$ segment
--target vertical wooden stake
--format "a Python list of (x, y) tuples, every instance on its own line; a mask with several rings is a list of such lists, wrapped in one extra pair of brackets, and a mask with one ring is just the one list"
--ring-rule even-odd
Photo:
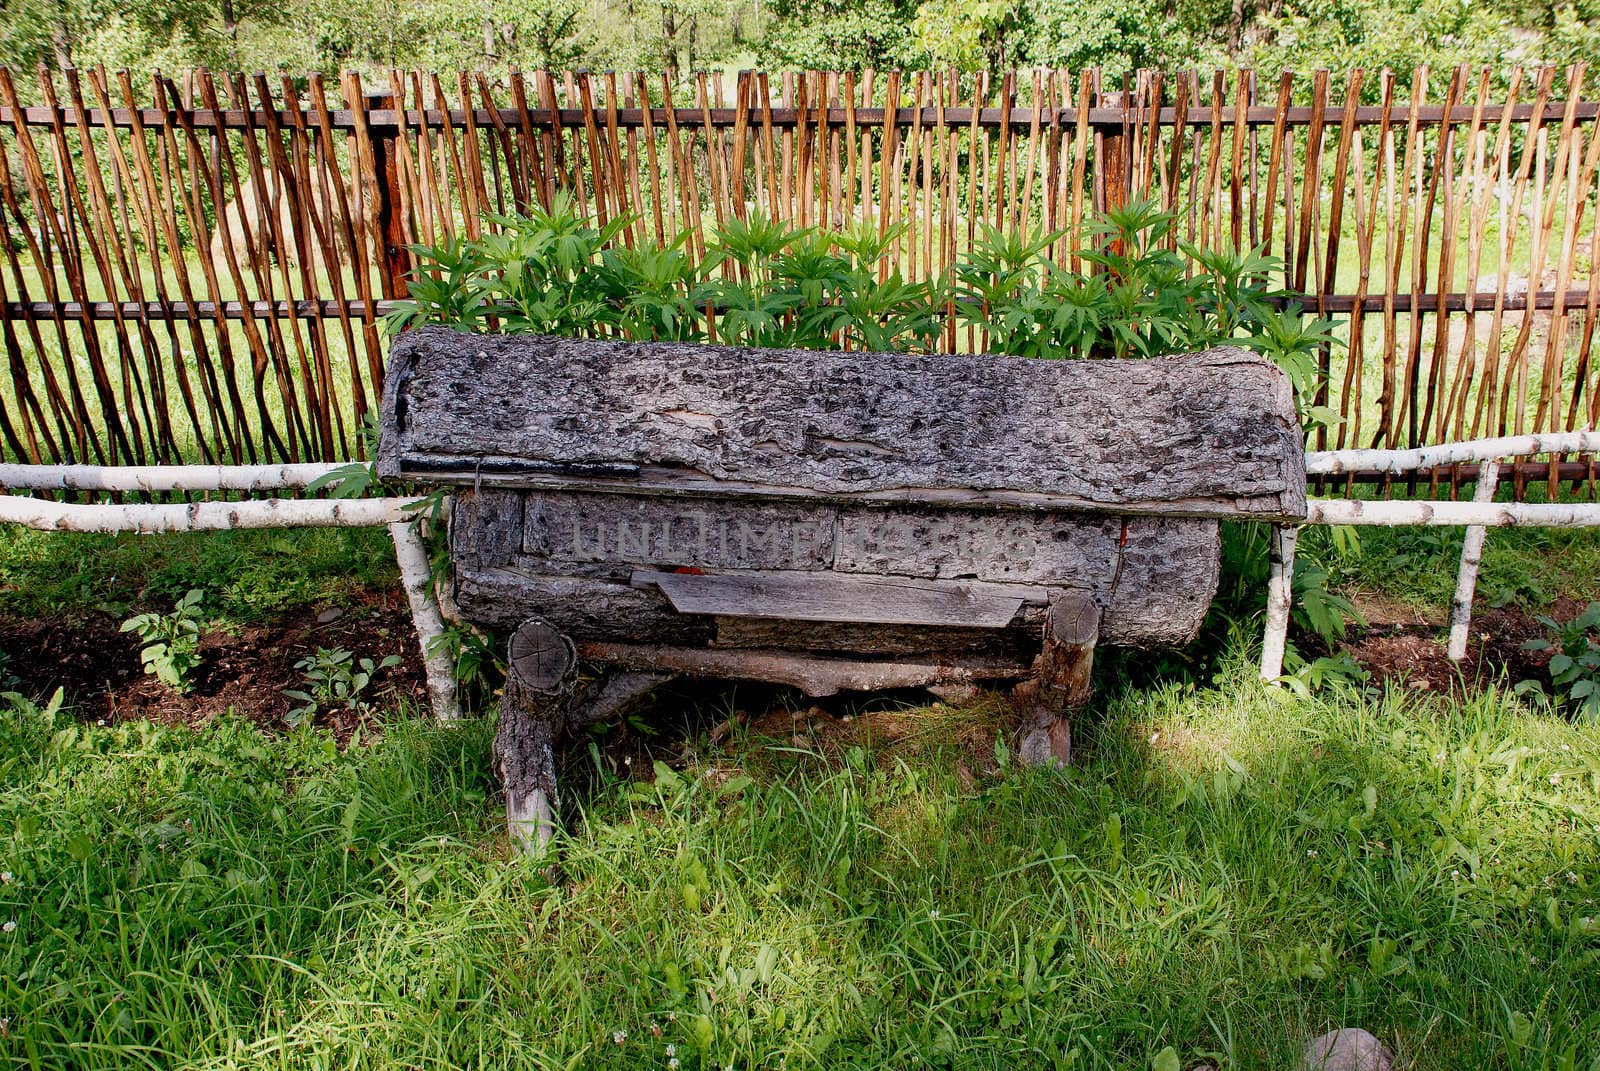
[(1063, 592), (1052, 597), (1041, 651), (1034, 665), (1035, 677), (1017, 685), (1012, 696), (1021, 713), (1017, 756), (1030, 765), (1069, 764), (1071, 756), (1070, 712), (1086, 706), (1090, 698), (1093, 654), (1098, 637), (1101, 614), (1100, 607), (1087, 597)]
[[(1101, 212), (1116, 211), (1126, 206), (1129, 196), (1131, 162), (1127, 134), (1126, 110), (1128, 102), (1124, 94), (1112, 92), (1102, 95), (1101, 106), (1123, 108), (1125, 117), (1122, 125), (1104, 127), (1098, 140), (1099, 155), (1095, 163), (1094, 176), (1096, 208)], [(1120, 243), (1113, 243), (1110, 249), (1120, 252)]]
[[(408, 256), (405, 233), (398, 139), (401, 134), (401, 124), (396, 122), (393, 131), (371, 138), (372, 154), (377, 193), (375, 211), (378, 231), (384, 244), (379, 269), (381, 293), (385, 299), (398, 299), (407, 295)], [(392, 92), (371, 93), (368, 98), (368, 108), (401, 109), (405, 102), (396, 100)]]
[(539, 619), (530, 619), (517, 630), (510, 641), (507, 678), (493, 751), (506, 796), (508, 832), (514, 847), (523, 855), (542, 851), (553, 836), (556, 798), (554, 748), (577, 686), (578, 660), (571, 640)]
[[(1475, 586), (1487, 531), (1485, 526), (1473, 525), (1466, 528), (1458, 575), (1458, 581), (1451, 608), (1451, 628), (1447, 652), (1452, 661), (1462, 661), (1466, 656)], [(1474, 502), (1485, 503), (1493, 501), (1498, 479), (1498, 462), (1488, 461), (1480, 464)]]
[(1294, 557), (1299, 531), (1296, 526), (1273, 526), (1271, 537), (1268, 603), (1260, 675), (1263, 681), (1273, 681), (1281, 676), (1292, 600), (1292, 581)]

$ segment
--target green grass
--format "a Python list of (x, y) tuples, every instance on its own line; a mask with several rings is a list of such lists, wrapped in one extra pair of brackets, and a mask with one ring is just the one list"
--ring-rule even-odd
[[(385, 731), (342, 750), (313, 728), (273, 737), (231, 716), (199, 731), (137, 722), (99, 726), (15, 698), (0, 701), (0, 1056), (25, 1068), (668, 1068), (784, 1067), (1147, 1068), (1170, 1046), (1184, 1067), (1289, 1068), (1307, 1036), (1356, 1024), (1381, 1035), (1409, 1069), (1600, 1067), (1600, 727), (1570, 723), (1539, 699), (1492, 692), (1461, 703), (1407, 689), (1331, 689), (1304, 700), (1259, 686), (1251, 671), (1259, 598), (1246, 593), (1214, 615), (1207, 644), (1164, 658), (1102, 658), (1099, 701), (1078, 727), (1084, 758), (1069, 771), (1025, 770), (1008, 759), (1004, 703), (867, 712), (813, 744), (744, 732), (716, 747), (691, 732), (683, 760), (630, 781), (605, 737), (573, 750), (559, 880), (508, 854), (490, 762), (491, 717), (440, 730), (416, 710), (391, 710)], [(261, 621), (288, 607), (350, 599), (393, 582), (392, 552), (382, 532), (308, 531), (143, 538), (0, 533), (0, 614), (75, 614), (168, 606), (191, 585), (218, 593), (207, 607), (220, 623)], [(1339, 558), (1340, 580), (1444, 608), (1458, 542), (1366, 528), (1359, 551)], [(1519, 603), (1585, 594), (1600, 571), (1600, 540), (1588, 533), (1492, 532), (1483, 576), (1534, 579)], [(722, 717), (710, 700), (653, 714), (656, 724)]]
[(133, 607), (166, 610), (191, 587), (207, 590), (206, 611), (218, 625), (254, 623), (296, 606), (330, 603), (345, 605), (360, 592), (395, 585), (398, 575), (392, 543), (384, 529), (245, 530), (229, 532), (168, 534), (157, 537), (49, 533), (0, 526), (0, 615), (37, 616), (56, 614), (74, 616), (99, 609), (119, 619)]
[(1239, 1068), (1286, 1068), (1305, 1037), (1336, 1025), (1361, 1025), (1385, 1037), (1410, 1068), (1593, 1068), (1600, 1029), (1600, 735), (1495, 693), (1458, 706), (1391, 693), (1288, 700), (1253, 683), (1237, 640), (1213, 683), (1144, 681), (1109, 693), (1081, 764), (1066, 772), (1025, 770), (963, 741), (996, 739), (997, 707), (900, 711), (916, 733), (818, 754), (754, 737), (695, 747), (688, 765), (636, 783), (597, 773), (561, 850), (562, 882), (506, 855), (489, 777), (488, 723), (448, 731), (402, 715), (382, 737), (341, 751), (310, 730), (276, 740), (231, 720), (198, 732), (135, 723), (99, 728), (16, 703), (0, 721), (0, 828), (4, 833), (0, 917), (17, 923), (0, 937), (1, 1050), (14, 1065), (48, 1067), (667, 1067), (669, 1044), (684, 1067), (1148, 1067), (1162, 1049)]

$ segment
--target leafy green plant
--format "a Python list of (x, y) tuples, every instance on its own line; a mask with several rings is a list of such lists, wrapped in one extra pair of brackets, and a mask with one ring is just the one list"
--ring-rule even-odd
[(315, 653), (297, 662), (294, 667), (303, 674), (304, 685), (303, 689), (286, 689), (283, 694), (301, 704), (288, 711), (287, 720), (293, 726), (323, 710), (338, 707), (365, 714), (370, 708), (369, 686), (376, 675), (401, 662), (399, 656), (389, 655), (378, 661), (364, 657), (357, 660), (349, 650), (342, 648), (331, 649), (318, 647)]
[(1279, 681), (1303, 699), (1328, 688), (1359, 687), (1369, 682), (1370, 674), (1346, 650), (1307, 660), (1291, 647), (1286, 650), (1285, 672)]
[(1231, 341), (1262, 354), (1289, 375), (1303, 420), (1310, 427), (1334, 424), (1339, 416), (1317, 402), (1323, 382), (1318, 357), (1335, 340), (1328, 321), (1308, 318), (1271, 280), (1281, 274), (1281, 262), (1263, 250), (1208, 249), (1176, 237), (1176, 217), (1147, 198), (1102, 214), (1085, 225), (1090, 244), (1077, 255), (1095, 269), (1089, 275), (1060, 266), (1048, 253), (1065, 232), (1022, 234), (984, 225), (972, 251), (955, 269), (958, 317), (964, 322), (985, 329), (993, 351), (1032, 357), (1147, 357), (1196, 350)]
[[(1361, 545), (1357, 529), (1347, 526), (1305, 528), (1299, 542), (1292, 582), (1292, 619), (1296, 627), (1330, 649), (1345, 638), (1350, 624), (1367, 624), (1354, 602), (1337, 590), (1350, 560), (1359, 557)], [(1262, 522), (1226, 523), (1222, 529), (1222, 576), (1217, 597), (1221, 611), (1231, 616), (1259, 614), (1262, 603), (1262, 593), (1268, 579), (1270, 526)], [(1290, 666), (1306, 662), (1291, 648)], [(1336, 667), (1324, 666), (1318, 671), (1328, 678)]]
[[(1550, 638), (1528, 640), (1523, 649), (1534, 651), (1552, 651), (1549, 666), (1551, 682), (1560, 698), (1569, 704), (1582, 719), (1591, 722), (1600, 720), (1600, 601), (1590, 603), (1580, 615), (1566, 622), (1560, 622), (1549, 616), (1540, 615), (1537, 619), (1551, 634)], [(1522, 682), (1537, 688), (1537, 682)]]
[(201, 633), (201, 607), (205, 594), (202, 588), (191, 589), (177, 601), (171, 614), (148, 613), (135, 616), (123, 622), (121, 632), (135, 632), (145, 644), (140, 652), (144, 670), (178, 693), (187, 693), (191, 687), (190, 675), (201, 662), (198, 652)]
[(480, 700), (489, 700), (505, 677), (505, 663), (498, 653), (494, 637), (480, 632), (470, 627), (454, 623), (446, 623), (444, 630), (429, 641), (427, 651), (429, 655), (443, 653), (451, 660), (456, 680), (462, 691), (464, 701), (469, 694)]
[(468, 330), (492, 329), (510, 334), (586, 334), (615, 319), (597, 260), (630, 220), (618, 217), (599, 229), (590, 225), (565, 193), (560, 193), (548, 210), (533, 205), (526, 216), (492, 216), (499, 229), (476, 240), (453, 238), (439, 245), (411, 245), (420, 265), (408, 287), (408, 296), (387, 314), (383, 324), (391, 334), (432, 321)]
[(905, 224), (880, 231), (868, 222), (846, 229), (801, 228), (758, 214), (713, 227), (704, 259), (696, 264), (685, 233), (666, 246), (646, 238), (629, 247), (616, 244), (626, 218), (595, 227), (568, 196), (520, 217), (494, 217), (499, 229), (474, 241), (453, 238), (436, 246), (415, 246), (420, 268), (409, 294), (385, 319), (391, 331), (434, 321), (465, 330), (683, 341), (711, 340), (743, 346), (916, 352), (932, 350), (949, 318), (984, 331), (990, 351), (1046, 358), (1148, 357), (1203, 348), (1233, 340), (1277, 363), (1290, 377), (1303, 418), (1311, 426), (1332, 424), (1338, 416), (1320, 404), (1322, 355), (1335, 341), (1326, 320), (1309, 319), (1272, 284), (1282, 264), (1263, 250), (1206, 249), (1177, 237), (1176, 218), (1148, 198), (1105, 213), (1084, 225), (1088, 244), (1077, 253), (1089, 271), (1069, 270), (1051, 260), (1050, 251), (1065, 232), (1029, 233), (983, 225), (973, 247), (954, 265), (953, 282), (905, 280), (894, 260)]

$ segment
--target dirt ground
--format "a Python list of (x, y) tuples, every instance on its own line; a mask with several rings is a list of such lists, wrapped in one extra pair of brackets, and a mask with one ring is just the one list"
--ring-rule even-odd
[[(294, 664), (320, 647), (349, 649), (357, 659), (400, 655), (402, 663), (380, 673), (367, 690), (379, 711), (396, 695), (425, 704), (424, 673), (405, 598), (399, 591), (372, 593), (350, 608), (300, 608), (266, 624), (245, 627), (236, 632), (212, 631), (203, 637), (191, 692), (178, 694), (142, 672), (138, 637), (119, 631), (119, 622), (99, 613), (73, 621), (58, 619), (0, 619), (0, 650), (7, 654), (3, 670), (17, 680), (7, 686), (31, 695), (48, 695), (58, 686), (66, 689), (66, 701), (86, 719), (111, 721), (141, 718), (168, 724), (205, 724), (231, 708), (269, 729), (286, 728), (285, 716), (296, 703), (284, 695), (284, 689), (303, 689), (303, 677)], [(346, 741), (364, 721), (362, 715), (342, 709), (322, 712), (316, 719)]]
[[(1446, 657), (1447, 623), (1421, 619), (1405, 612), (1387, 613), (1363, 607), (1369, 626), (1352, 631), (1343, 649), (1372, 675), (1373, 681), (1462, 696), (1500, 682), (1508, 686), (1524, 680), (1537, 680), (1548, 685), (1548, 652), (1523, 650), (1525, 641), (1547, 638), (1547, 631), (1530, 612), (1517, 608), (1477, 608), (1472, 616), (1467, 656), (1460, 664)], [(1583, 606), (1574, 600), (1562, 600), (1548, 614), (1562, 621), (1581, 613)]]

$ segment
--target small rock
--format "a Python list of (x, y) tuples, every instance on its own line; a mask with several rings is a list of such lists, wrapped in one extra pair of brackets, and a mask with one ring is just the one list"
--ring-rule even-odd
[(949, 684), (928, 686), (925, 690), (936, 698), (949, 705), (956, 706), (968, 704), (974, 702), (982, 696), (982, 690), (975, 686), (970, 684), (953, 683)]
[(1357, 1028), (1339, 1028), (1313, 1039), (1306, 1046), (1300, 1067), (1302, 1071), (1392, 1071), (1393, 1056), (1378, 1038), (1365, 1030)]
[(331, 607), (317, 614), (316, 620), (318, 624), (324, 625), (329, 624), (341, 618), (344, 614), (344, 610), (339, 607)]

